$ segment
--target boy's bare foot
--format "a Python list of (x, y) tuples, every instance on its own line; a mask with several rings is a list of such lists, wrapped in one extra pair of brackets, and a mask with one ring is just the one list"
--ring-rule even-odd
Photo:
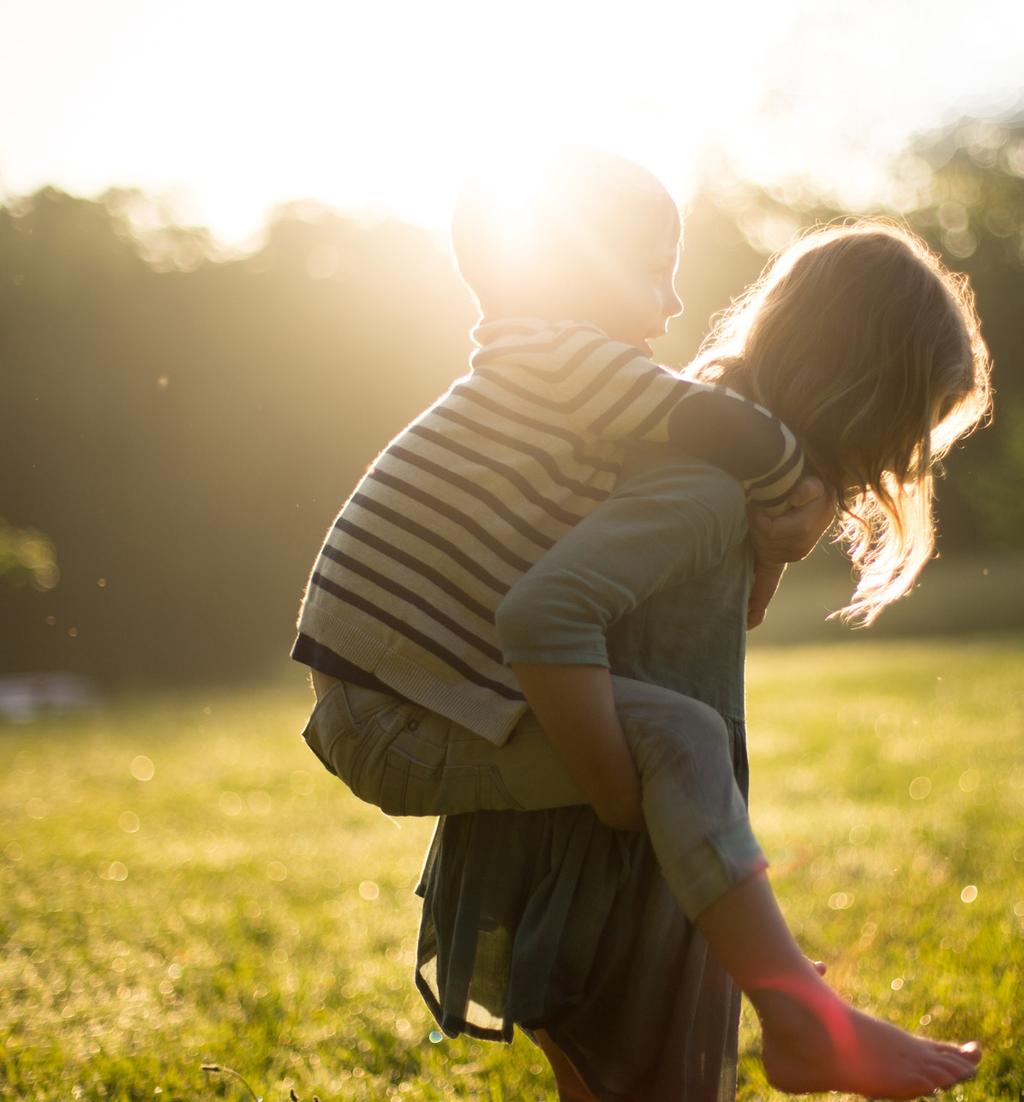
[(884, 1099), (912, 1099), (972, 1077), (981, 1055), (977, 1044), (958, 1046), (922, 1039), (856, 1010), (831, 991), (810, 969), (803, 977), (787, 976), (784, 982), (749, 993), (761, 1020), (763, 1035), (763, 1060), (768, 1080), (776, 1089), (791, 1093), (841, 1091)]
[(762, 1022), (764, 1067), (772, 1086), (789, 1093), (840, 1091), (887, 1099), (912, 1099), (971, 1077), (981, 1057), (976, 1044), (957, 1046), (921, 1039), (855, 1010), (828, 987), (815, 965), (802, 954), (785, 921), (764, 872), (757, 873), (730, 889), (696, 917), (696, 923), (724, 967), (751, 1000)]

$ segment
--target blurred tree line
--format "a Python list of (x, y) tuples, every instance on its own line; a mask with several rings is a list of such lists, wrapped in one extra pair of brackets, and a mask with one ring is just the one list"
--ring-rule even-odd
[[(114, 685), (263, 676), (286, 655), (305, 578), (324, 532), (370, 458), (414, 415), (465, 370), (474, 310), (444, 250), (428, 233), (394, 221), (367, 225), (306, 203), (276, 210), (259, 252), (223, 260), (206, 231), (176, 226), (138, 192), (117, 190), (93, 202), (46, 189), (0, 207), (0, 491), (0, 673), (66, 668)], [(1024, 532), (1024, 387), (1018, 338), (1024, 291), (1024, 121), (992, 123), (967, 120), (910, 151), (905, 170), (918, 198), (907, 218), (955, 267), (970, 274), (996, 367), (998, 422), (953, 460), (939, 496), (944, 548), (1018, 543)], [(729, 303), (800, 226), (838, 215), (811, 195), (762, 192), (734, 181), (710, 178), (689, 213), (679, 287), (687, 310), (657, 351), (665, 362), (683, 365), (695, 351), (713, 315)]]

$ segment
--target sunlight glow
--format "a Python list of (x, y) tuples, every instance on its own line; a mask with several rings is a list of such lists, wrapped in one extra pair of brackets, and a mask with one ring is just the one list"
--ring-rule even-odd
[(532, 239), (536, 213), (551, 185), (549, 168), (551, 148), (543, 143), (531, 147), (532, 157), (503, 157), (500, 151), (491, 150), (477, 170), (467, 174), (469, 188), (485, 187), (489, 206), (494, 215), (494, 225), (499, 228), (504, 252), (508, 253)]
[[(932, 127), (983, 101), (1002, 110), (1020, 101), (1016, 44), (1024, 33), (1024, 6), (1004, 0), (981, 0), (970, 9), (944, 0), (928, 8), (870, 0), (854, 7), (831, 0), (782, 0), (770, 6), (735, 0), (705, 7), (641, 0), (611, 20), (578, 0), (510, 5), (445, 0), (429, 6), (390, 0), (371, 5), (345, 0), (296, 0), (288, 6), (183, 0), (175, 5), (138, 4), (135, 0), (37, 0), (8, 12), (0, 55), (0, 95), (20, 108), (7, 116), (0, 154), (0, 194), (25, 192), (48, 182), (90, 195), (114, 185), (142, 187), (164, 198), (182, 219), (210, 224), (219, 236), (238, 242), (257, 229), (268, 206), (306, 197), (369, 215), (394, 214), (437, 228), (445, 227), (459, 182), (477, 166), (482, 147), (525, 139), (587, 143), (640, 160), (684, 201), (699, 173), (720, 164), (772, 184), (807, 176), (853, 206), (869, 203), (889, 184), (887, 159), (917, 129)], [(972, 50), (986, 65), (963, 67)]]

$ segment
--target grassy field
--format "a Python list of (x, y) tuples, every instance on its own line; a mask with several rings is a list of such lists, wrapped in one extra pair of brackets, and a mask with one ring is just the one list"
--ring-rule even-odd
[[(0, 1099), (182, 1100), (250, 1097), (240, 1081), (200, 1068), (206, 1062), (236, 1069), (267, 1102), (303, 1100), (555, 1099), (537, 1051), (521, 1038), (511, 1048), (441, 1039), (409, 981), (418, 919), (413, 887), (432, 824), (408, 820), (397, 824), (354, 800), (318, 766), (299, 739), (307, 697), (297, 686), (245, 694), (223, 692), (123, 702), (87, 716), (0, 729), (0, 1038)], [(1008, 636), (929, 645), (863, 641), (812, 648), (759, 649), (749, 663), (753, 819), (774, 865), (775, 884), (808, 952), (829, 962), (832, 981), (865, 1006), (931, 1036), (982, 1040), (987, 1053), (977, 1080), (949, 1096), (985, 1102), (1024, 1090), (1024, 640)], [(755, 1023), (744, 1011), (740, 1099), (773, 1099), (759, 1072)]]
[[(912, 598), (894, 603), (872, 628), (869, 637), (872, 641), (943, 636), (961, 637), (967, 633), (1019, 631), (1024, 621), (1024, 588), (1018, 582), (1024, 570), (1024, 555), (1017, 550), (940, 557), (929, 563), (917, 582)], [(827, 615), (848, 603), (854, 587), (848, 560), (824, 540), (808, 561), (789, 568), (779, 598), (772, 603), (763, 626), (750, 636), (751, 647), (855, 641), (863, 634), (838, 619), (828, 620)]]

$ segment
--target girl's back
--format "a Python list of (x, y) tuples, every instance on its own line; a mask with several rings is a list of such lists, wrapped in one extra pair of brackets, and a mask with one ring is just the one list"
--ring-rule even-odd
[[(647, 835), (616, 832), (602, 825), (588, 806), (537, 812), (490, 812), (445, 818), (435, 835), (419, 889), (425, 900), (416, 972), (419, 989), (446, 1029), (484, 1038), (511, 1040), (513, 1023), (544, 1022), (548, 1033), (605, 1098), (733, 1098), (739, 993), (685, 917), (660, 872)], [(635, 452), (627, 460), (619, 488), (564, 549), (592, 582), (595, 568), (615, 583), (647, 588), (654, 553), (670, 559), (698, 516), (721, 553), (717, 563), (694, 577), (678, 570), (608, 632), (612, 672), (684, 691), (723, 711), (731, 734), (736, 782), (746, 796), (747, 770), (742, 690), (746, 605), (751, 555), (745, 538), (744, 501), (733, 480), (706, 464)], [(620, 523), (619, 502), (641, 523), (628, 527)], [(438, 949), (446, 964), (438, 975)]]

